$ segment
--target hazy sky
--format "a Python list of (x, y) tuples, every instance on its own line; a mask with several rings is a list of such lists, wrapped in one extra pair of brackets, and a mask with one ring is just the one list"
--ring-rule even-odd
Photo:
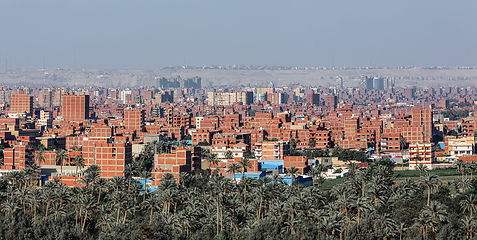
[(231, 65), (235, 64), (254, 65), (308, 66), (413, 66), (477, 66), (477, 0), (348, 0), (259, 0), (213, 1), (181, 0), (139, 0), (135, 1), (111, 0), (0, 0), (0, 69), (21, 67), (38, 68), (45, 64), (49, 68), (124, 69), (152, 69), (173, 65)]

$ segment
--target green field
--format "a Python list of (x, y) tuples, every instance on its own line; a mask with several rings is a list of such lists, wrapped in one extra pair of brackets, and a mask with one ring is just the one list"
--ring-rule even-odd
[(329, 179), (325, 181), (322, 185), (322, 190), (327, 191), (332, 189), (333, 187), (334, 186), (343, 182), (346, 180), (346, 177), (342, 177), (344, 178), (333, 179)]
[[(414, 179), (415, 178), (419, 178), (420, 174), (419, 170), (405, 170), (401, 171), (394, 171), (394, 175), (393, 177), (398, 180), (401, 179), (410, 178)], [(441, 169), (429, 170), (427, 171), (428, 173), (442, 177), (455, 176), (457, 178), (458, 174), (455, 168), (447, 168), (445, 169)], [(424, 171), (422, 174), (425, 175)]]
[[(452, 180), (459, 177), (458, 172), (457, 174), (456, 168), (448, 168), (444, 169), (439, 169), (431, 170), (427, 171), (428, 173), (439, 176), (441, 180)], [(413, 180), (419, 180), (420, 178), (420, 174), (419, 170), (405, 170), (401, 171), (394, 171), (393, 179), (398, 182), (403, 180), (407, 178), (409, 178)], [(322, 186), (322, 190), (326, 190), (324, 191), (330, 190), (337, 184), (339, 184), (345, 181), (347, 177), (342, 177), (344, 178), (333, 179), (329, 179), (324, 182)], [(426, 174), (423, 171), (422, 175)]]

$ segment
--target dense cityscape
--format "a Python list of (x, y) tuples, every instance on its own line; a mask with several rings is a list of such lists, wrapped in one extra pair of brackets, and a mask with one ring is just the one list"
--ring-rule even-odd
[(362, 75), (359, 86), (348, 87), (341, 76), (330, 80), (329, 87), (275, 86), (274, 82), (262, 83), (266, 87), (204, 87), (201, 77), (156, 77), (151, 79), (152, 87), (129, 88), (83, 87), (67, 88), (53, 87), (3, 86), (0, 90), (1, 175), (0, 180), (1, 236), (6, 239), (472, 239), (477, 225), (473, 215), (477, 208), (477, 184), (472, 177), (477, 168), (475, 150), (475, 112), (477, 108), (477, 87), (398, 87), (399, 80), (391, 77)]

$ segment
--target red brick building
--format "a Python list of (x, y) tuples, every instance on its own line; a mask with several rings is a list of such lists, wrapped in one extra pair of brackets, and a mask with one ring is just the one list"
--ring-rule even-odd
[(130, 129), (135, 130), (142, 131), (143, 127), (144, 127), (145, 117), (145, 110), (141, 110), (125, 109), (124, 112), (124, 125), (126, 129)]
[(89, 118), (89, 95), (63, 95), (62, 98), (62, 106), (61, 110), (63, 117), (64, 121), (84, 121), (84, 120)]
[(9, 113), (12, 114), (16, 114), (25, 113), (28, 115), (32, 114), (33, 108), (33, 97), (23, 93), (21, 90), (18, 94), (12, 94), (10, 98), (10, 108)]
[(127, 143), (108, 143), (106, 139), (83, 138), (83, 156), (85, 160), (85, 164), (87, 167), (93, 165), (98, 165), (101, 169), (101, 176), (105, 178), (111, 178), (115, 176), (124, 176), (124, 167), (128, 164), (132, 162), (132, 148), (131, 144)]
[(320, 100), (320, 94), (312, 93), (308, 94), (307, 94), (306, 98), (308, 99), (306, 101), (312, 105), (319, 106)]

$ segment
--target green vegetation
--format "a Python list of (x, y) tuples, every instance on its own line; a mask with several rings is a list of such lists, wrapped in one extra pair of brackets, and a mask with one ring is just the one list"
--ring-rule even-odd
[(185, 136), (184, 136), (182, 140), (192, 140), (192, 136), (190, 134)]
[[(470, 239), (474, 238), (476, 221), (473, 217), (477, 208), (477, 180), (473, 178), (473, 164), (458, 162), (455, 169), (448, 169), (424, 171), (403, 171), (403, 175), (414, 177), (422, 174), (418, 181), (407, 178), (395, 182), (394, 164), (388, 160), (381, 160), (362, 170), (358, 170), (356, 164), (348, 166), (350, 173), (347, 177), (321, 182), (322, 173), (327, 168), (321, 164), (310, 170), (315, 187), (302, 188), (295, 180), (291, 186), (284, 183), (278, 175), (257, 179), (244, 177), (239, 182), (207, 170), (200, 170), (195, 174), (181, 173), (178, 180), (170, 174), (164, 174), (156, 191), (141, 191), (142, 186), (140, 181), (152, 180), (151, 172), (144, 170), (139, 161), (125, 167), (125, 177), (117, 176), (107, 180), (100, 177), (99, 167), (94, 165), (84, 170), (77, 181), (83, 186), (70, 188), (55, 180), (38, 187), (36, 180), (39, 167), (33, 164), (24, 170), (4, 174), (0, 179), (0, 236), (6, 239), (324, 239)], [(250, 164), (245, 157), (240, 163), (229, 166), (231, 173), (243, 172)], [(453, 173), (460, 177), (445, 184), (437, 174), (445, 176)], [(288, 171), (293, 179), (298, 170), (292, 167)], [(213, 162), (215, 156), (205, 151), (208, 159)]]
[(331, 157), (338, 157), (339, 159), (340, 160), (345, 161), (354, 160), (362, 162), (366, 162), (366, 153), (363, 151), (359, 151), (340, 149), (342, 148), (336, 147), (338, 148), (334, 148), (331, 152)]
[(322, 190), (325, 191), (331, 190), (334, 186), (342, 183), (346, 181), (346, 178), (339, 178), (335, 179), (328, 179), (325, 181), (324, 182), (322, 186)]
[(278, 139), (276, 138), (269, 138), (271, 139), (266, 138), (265, 137), (264, 142), (271, 142), (278, 141)]
[(199, 142), (198, 145), (201, 146), (210, 146), (212, 145), (208, 142), (204, 141), (203, 142)]
[(469, 112), (468, 110), (456, 109), (449, 109), (447, 110), (442, 112), (444, 118), (450, 118), (448, 119), (452, 121), (456, 120), (460, 120), (462, 118), (467, 117), (469, 116)]
[[(418, 170), (405, 170), (401, 171), (395, 171), (394, 175), (393, 175), (395, 179), (415, 178), (419, 178), (420, 176), (420, 171)], [(442, 169), (428, 170), (427, 173), (443, 177), (444, 176), (458, 176), (460, 175), (456, 172), (456, 168), (445, 168), (447, 169)]]

